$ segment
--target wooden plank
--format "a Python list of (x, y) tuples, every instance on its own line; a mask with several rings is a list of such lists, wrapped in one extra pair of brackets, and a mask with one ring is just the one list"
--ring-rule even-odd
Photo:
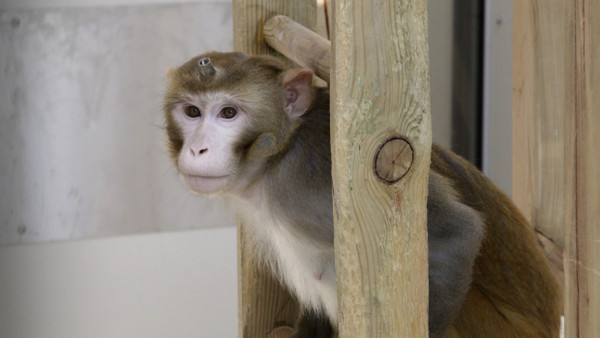
[[(254, 252), (252, 243), (246, 234), (242, 220), (238, 227), (238, 337), (266, 337), (277, 327), (285, 325), (292, 326), (298, 314), (298, 304), (282, 286), (262, 267), (257, 262)], [(273, 50), (266, 45), (263, 34), (263, 23), (274, 15), (281, 14), (288, 16), (308, 27), (313, 27), (316, 19), (316, 2), (309, 0), (300, 1), (288, 0), (233, 0), (234, 50), (254, 54), (275, 54)], [(282, 333), (278, 330), (274, 335)]]
[(593, 0), (560, 1), (531, 0), (514, 3), (514, 47), (513, 98), (514, 142), (513, 191), (515, 201), (534, 225), (559, 245), (564, 245), (565, 297), (565, 337), (600, 337), (600, 323), (597, 319), (600, 307), (600, 163), (597, 147), (600, 142), (600, 99), (597, 94), (600, 83), (600, 22), (600, 2)]
[(317, 14), (315, 30), (313, 30), (328, 41), (330, 40), (330, 33), (331, 19), (332, 15), (331, 6), (327, 0), (317, 0)]
[[(430, 159), (431, 136), (428, 65), (426, 0), (387, 0), (374, 2), (367, 0), (335, 0), (333, 12), (332, 126), (332, 142), (336, 263), (339, 304), (340, 308), (339, 329), (341, 337), (423, 337), (427, 335), (427, 304), (428, 291), (426, 213), (427, 183)], [(387, 146), (393, 155), (386, 170), (381, 171), (375, 155), (384, 153)], [(404, 178), (402, 164), (413, 162)], [(404, 147), (400, 138), (410, 142), (412, 148)]]
[(600, 159), (598, 147), (600, 143), (600, 99), (597, 94), (600, 87), (600, 17), (600, 3), (596, 0), (577, 0), (575, 20), (576, 28), (576, 55), (577, 61), (575, 70), (576, 90), (575, 114), (576, 118), (576, 181), (576, 226), (566, 226), (566, 267), (570, 278), (574, 279), (567, 289), (567, 313), (567, 337), (600, 337)]
[(572, 72), (575, 66), (573, 25), (574, 7), (570, 1), (527, 0), (515, 2), (513, 11), (514, 37), (513, 60), (513, 198), (515, 202), (534, 227), (544, 233), (560, 246), (564, 246), (563, 235), (563, 224), (574, 221), (575, 144), (574, 125), (575, 84)]
[(244, 226), (241, 221), (238, 227), (238, 336), (246, 338), (257, 337), (267, 337), (275, 329), (281, 326), (292, 327), (299, 313), (299, 307), (297, 302), (289, 293), (272, 275), (265, 267), (258, 264), (254, 252), (252, 243), (245, 234)]
[(560, 283), (564, 287), (562, 252), (564, 245), (564, 224), (575, 224), (575, 118), (573, 113), (575, 102), (575, 81), (572, 73), (575, 66), (573, 23), (575, 14), (573, 6), (566, 1), (527, 0), (513, 3), (513, 153), (513, 199), (533, 227), (544, 235), (539, 236), (547, 256), (551, 260), (553, 269)]

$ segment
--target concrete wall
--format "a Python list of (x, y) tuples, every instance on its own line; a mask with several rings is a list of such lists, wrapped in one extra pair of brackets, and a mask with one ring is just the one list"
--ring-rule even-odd
[(229, 2), (170, 5), (10, 9), (0, 12), (0, 68), (4, 73), (0, 80), (0, 190), (0, 244), (48, 241), (233, 225), (232, 221), (215, 200), (194, 196), (185, 190), (166, 151), (162, 111), (162, 94), (165, 87), (167, 70), (204, 51), (232, 49), (232, 10)]

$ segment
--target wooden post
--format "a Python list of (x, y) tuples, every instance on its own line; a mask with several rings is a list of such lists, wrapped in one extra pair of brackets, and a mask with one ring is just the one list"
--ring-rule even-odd
[(431, 143), (426, 0), (335, 0), (333, 11), (333, 62), (331, 87), (333, 172), (336, 266), (340, 316), (339, 327), (341, 337), (425, 337), (427, 333), (428, 277), (427, 258), (426, 205)]
[[(238, 227), (238, 322), (238, 336), (252, 338), (288, 336), (290, 332), (272, 331), (277, 327), (285, 325), (292, 326), (298, 314), (298, 304), (289, 294), (263, 267), (258, 266), (252, 245), (245, 233), (242, 221)], [(312, 0), (297, 1), (293, 0), (233, 0), (234, 50), (256, 55), (275, 52), (265, 44), (263, 33), (263, 25), (266, 20), (275, 15), (280, 14), (286, 15), (308, 27), (313, 27), (316, 19), (316, 2)]]
[[(321, 37), (288, 18), (280, 15), (271, 19), (265, 23), (265, 38), (271, 47), (290, 58), (297, 63), (314, 71), (325, 80), (329, 82), (329, 62), (323, 61), (330, 59), (330, 45), (328, 41), (324, 41)], [(380, 180), (388, 184), (396, 183), (410, 168), (413, 160), (413, 151), (404, 138), (398, 137), (391, 137), (377, 150), (373, 165), (373, 171)], [(346, 336), (353, 337), (358, 333), (355, 331), (345, 333)], [(362, 285), (368, 289), (374, 288), (377, 286)], [(378, 248), (367, 248), (369, 252)], [(340, 285), (341, 287), (346, 289), (349, 285)], [(417, 334), (411, 331), (410, 335)], [(392, 331), (396, 334), (400, 331)], [(395, 306), (400, 307), (402, 303)], [(344, 281), (338, 281), (344, 284)], [(387, 333), (382, 335), (387, 336)]]
[(528, 0), (514, 3), (514, 54), (513, 103), (514, 139), (513, 194), (517, 204), (534, 225), (561, 247), (564, 243), (565, 293), (565, 337), (600, 337), (600, 236), (600, 157), (597, 149), (600, 142), (600, 70), (600, 3), (594, 0), (559, 1)]
[[(418, 337), (427, 335), (427, 271), (426, 204), (431, 138), (426, 27), (426, 2), (399, 1), (376, 5), (365, 1), (352, 8), (351, 3), (335, 3), (347, 10), (342, 17), (336, 9), (336, 34), (344, 33), (337, 41), (337, 52), (338, 72), (334, 71), (332, 103), (333, 113), (332, 136), (334, 191), (336, 227), (336, 267), (338, 271), (338, 292), (341, 315), (340, 337), (388, 337), (403, 336)], [(275, 48), (303, 66), (314, 69), (323, 79), (329, 80), (328, 47), (326, 42), (285, 17), (275, 17), (265, 24), (265, 38)], [(374, 29), (354, 23), (363, 17), (381, 20)], [(347, 67), (355, 63), (358, 67), (354, 69)], [(390, 14), (382, 21), (382, 13)], [(347, 35), (351, 30), (357, 35)]]

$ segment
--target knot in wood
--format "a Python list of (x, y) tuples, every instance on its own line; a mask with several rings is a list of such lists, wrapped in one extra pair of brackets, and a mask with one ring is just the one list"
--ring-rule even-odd
[(375, 175), (387, 184), (393, 184), (399, 181), (411, 168), (414, 158), (414, 152), (411, 144), (403, 138), (399, 137), (392, 137), (384, 142), (378, 149), (374, 159), (374, 164), (373, 164)]

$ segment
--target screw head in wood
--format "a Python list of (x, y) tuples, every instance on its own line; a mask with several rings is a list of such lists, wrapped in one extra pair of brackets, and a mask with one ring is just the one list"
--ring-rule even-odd
[(411, 144), (406, 139), (399, 137), (392, 137), (385, 141), (378, 149), (375, 156), (373, 165), (375, 174), (379, 179), (388, 184), (393, 184), (399, 181), (411, 168), (414, 158), (414, 152)]

